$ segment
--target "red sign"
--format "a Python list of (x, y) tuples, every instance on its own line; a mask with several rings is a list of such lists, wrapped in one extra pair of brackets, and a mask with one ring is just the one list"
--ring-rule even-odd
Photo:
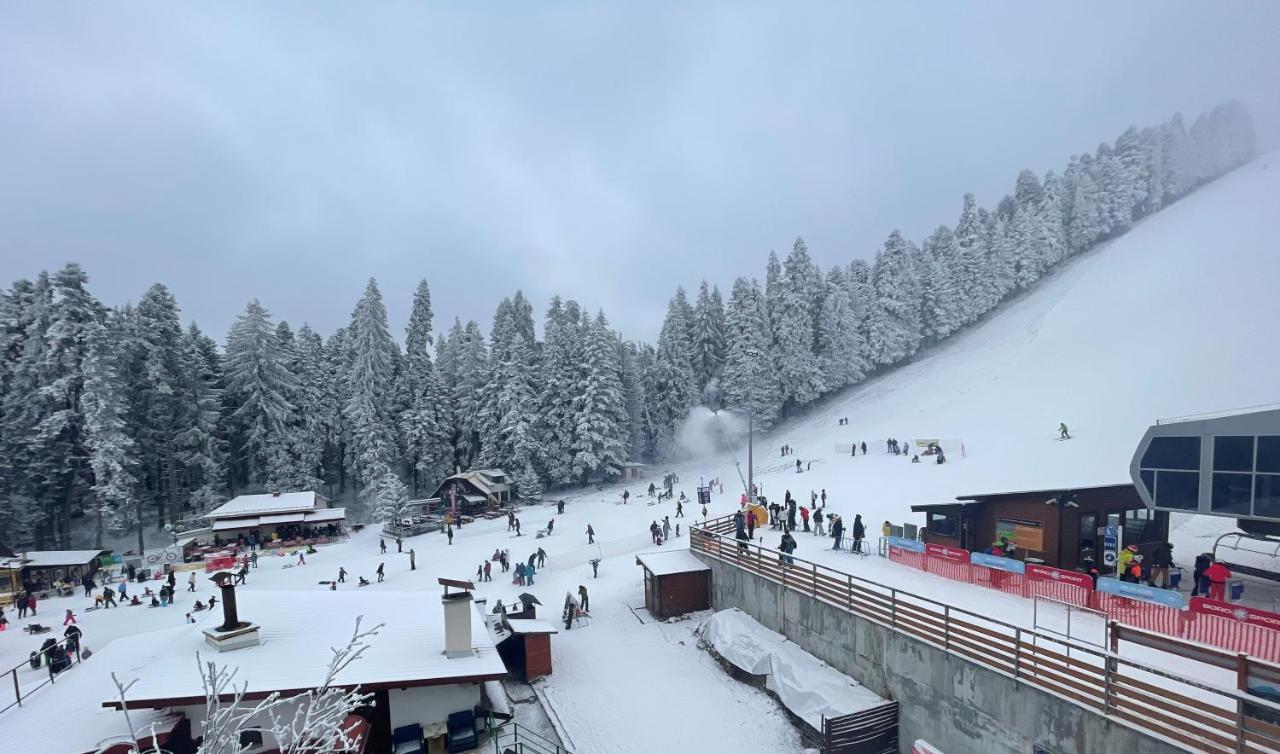
[(1218, 616), (1242, 623), (1276, 630), (1280, 630), (1280, 613), (1265, 611), (1246, 607), (1242, 605), (1228, 603), (1195, 596), (1191, 601), (1190, 610), (1196, 613)]
[(1038, 564), (1026, 564), (1025, 574), (1033, 581), (1040, 581), (1067, 584), (1092, 591), (1095, 587), (1092, 578), (1087, 574), (1055, 568)]
[(969, 553), (967, 550), (934, 544), (926, 544), (925, 547), (927, 556), (937, 557), (948, 561), (966, 563), (969, 561)]

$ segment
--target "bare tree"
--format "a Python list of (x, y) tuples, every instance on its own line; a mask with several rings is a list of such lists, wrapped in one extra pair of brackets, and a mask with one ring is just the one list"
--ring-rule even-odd
[[(308, 752), (333, 750), (346, 747), (351, 731), (343, 725), (347, 716), (360, 707), (372, 704), (372, 695), (360, 692), (358, 687), (346, 688), (336, 684), (337, 675), (361, 657), (368, 646), (366, 639), (376, 635), (383, 624), (361, 631), (361, 616), (356, 619), (353, 635), (343, 648), (330, 648), (333, 654), (323, 681), (318, 687), (303, 694), (285, 697), (275, 692), (256, 702), (245, 701), (247, 682), (235, 685), (237, 671), (196, 656), (206, 700), (206, 718), (198, 754), (234, 754), (240, 750), (240, 733), (247, 731), (259, 731), (271, 739), (282, 754), (304, 754)], [(136, 679), (125, 686), (113, 676), (132, 742), (140, 740), (129, 716), (125, 695)], [(156, 749), (152, 725), (152, 747), (140, 751), (136, 746), (129, 754), (145, 754)]]

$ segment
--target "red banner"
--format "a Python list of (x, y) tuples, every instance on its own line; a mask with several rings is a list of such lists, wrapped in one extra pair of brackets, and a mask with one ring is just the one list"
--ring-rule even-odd
[(925, 548), (927, 556), (940, 558), (952, 562), (965, 563), (969, 563), (969, 551), (964, 549), (956, 548), (935, 544), (926, 544)]
[(1037, 564), (1026, 564), (1026, 574), (1032, 582), (1044, 581), (1065, 584), (1082, 588), (1091, 591), (1095, 588), (1091, 575)]
[(1280, 630), (1280, 613), (1260, 610), (1246, 607), (1242, 605), (1223, 602), (1201, 597), (1192, 597), (1190, 606), (1191, 612), (1218, 616), (1249, 625), (1254, 625), (1276, 630)]
[(893, 562), (898, 563), (922, 570), (925, 570), (925, 556), (921, 553), (912, 551), (889, 543), (887, 550), (888, 550), (888, 559)]

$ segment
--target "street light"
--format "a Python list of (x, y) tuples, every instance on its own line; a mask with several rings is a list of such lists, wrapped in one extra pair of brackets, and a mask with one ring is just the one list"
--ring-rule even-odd
[[(753, 413), (749, 404), (746, 409), (748, 420), (748, 485), (747, 492), (749, 504), (755, 505), (756, 501), (755, 490), (753, 480)], [(757, 358), (761, 355), (757, 349), (748, 348), (744, 349), (744, 353), (753, 359)]]

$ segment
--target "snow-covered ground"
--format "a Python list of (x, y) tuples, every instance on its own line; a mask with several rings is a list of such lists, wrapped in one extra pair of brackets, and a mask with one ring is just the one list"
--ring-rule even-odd
[[(829, 507), (847, 519), (860, 512), (872, 533), (883, 520), (919, 522), (908, 506), (977, 492), (1126, 482), (1129, 458), (1144, 429), (1157, 418), (1276, 402), (1273, 323), (1280, 320), (1279, 259), (1270, 243), (1274, 218), (1280, 215), (1280, 168), (1270, 154), (1163, 211), (1108, 246), (1074, 262), (982, 324), (897, 371), (831, 398), (808, 415), (757, 437), (756, 478), (770, 497), (827, 490)], [(591, 592), (592, 622), (553, 637), (554, 674), (541, 683), (569, 747), (577, 752), (630, 752), (674, 745), (685, 751), (797, 751), (800, 736), (766, 694), (731, 681), (692, 639), (693, 622), (641, 623), (642, 585), (634, 554), (652, 548), (646, 530), (651, 520), (675, 513), (673, 502), (651, 507), (639, 493), (668, 470), (680, 473), (679, 489), (693, 496), (699, 477), (723, 479), (725, 492), (714, 497), (709, 514), (724, 515), (736, 510), (739, 451), (675, 463), (640, 481), (569, 492), (564, 516), (547, 504), (522, 511), (523, 537), (513, 537), (503, 520), (477, 522), (458, 531), (451, 547), (440, 533), (405, 540), (405, 554), (379, 555), (376, 532), (368, 529), (344, 543), (324, 547), (302, 567), (284, 567), (294, 559), (263, 557), (246, 589), (310, 591), (324, 619), (355, 618), (342, 593), (386, 561), (387, 582), (369, 589), (435, 592), (439, 575), (467, 579), (495, 548), (508, 548), (517, 560), (544, 546), (550, 559), (530, 589), (556, 618), (565, 593), (584, 583)], [(1021, 625), (1031, 625), (1029, 602), (952, 582), (878, 560), (830, 552), (801, 533), (799, 555)], [(204, 581), (197, 595), (179, 594), (179, 606), (159, 611), (137, 606), (80, 614), (86, 644), (96, 650), (118, 637), (180, 626), (195, 595), (206, 601), (213, 589)], [(950, 449), (948, 465), (918, 464), (884, 454), (884, 438), (963, 437), (967, 458)], [(1206, 548), (1206, 539), (1232, 527), (1231, 519), (1181, 517), (1174, 535), (1180, 561)], [(0, 635), (0, 670), (18, 665), (41, 641), (22, 633), (16, 624)], [(37, 620), (59, 627), (64, 608), (85, 609), (89, 602), (79, 596), (42, 602)], [(521, 589), (496, 573), (493, 582), (478, 585), (479, 596), (510, 602)], [(836, 444), (866, 441), (873, 451), (868, 457), (836, 456)], [(334, 578), (340, 565), (351, 574), (348, 585), (333, 594), (316, 582)], [(1075, 440), (1054, 442), (1059, 421), (1068, 423)], [(540, 540), (532, 535), (555, 516), (555, 535)], [(22, 709), (0, 714), (0, 741), (14, 718)], [(102, 689), (78, 694), (108, 698), (113, 690), (97, 676)], [(588, 547), (584, 530), (592, 524), (600, 544)], [(592, 579), (589, 560), (603, 556), (598, 579)], [(812, 470), (795, 474), (795, 458), (812, 463)], [(410, 572), (407, 551), (416, 548), (418, 570)], [(634, 495), (629, 506), (618, 501), (623, 488)], [(439, 609), (431, 600), (404, 609)], [(794, 447), (793, 458), (778, 455), (782, 444)], [(162, 672), (195, 672), (194, 663)], [(56, 700), (55, 686), (38, 692)]]

